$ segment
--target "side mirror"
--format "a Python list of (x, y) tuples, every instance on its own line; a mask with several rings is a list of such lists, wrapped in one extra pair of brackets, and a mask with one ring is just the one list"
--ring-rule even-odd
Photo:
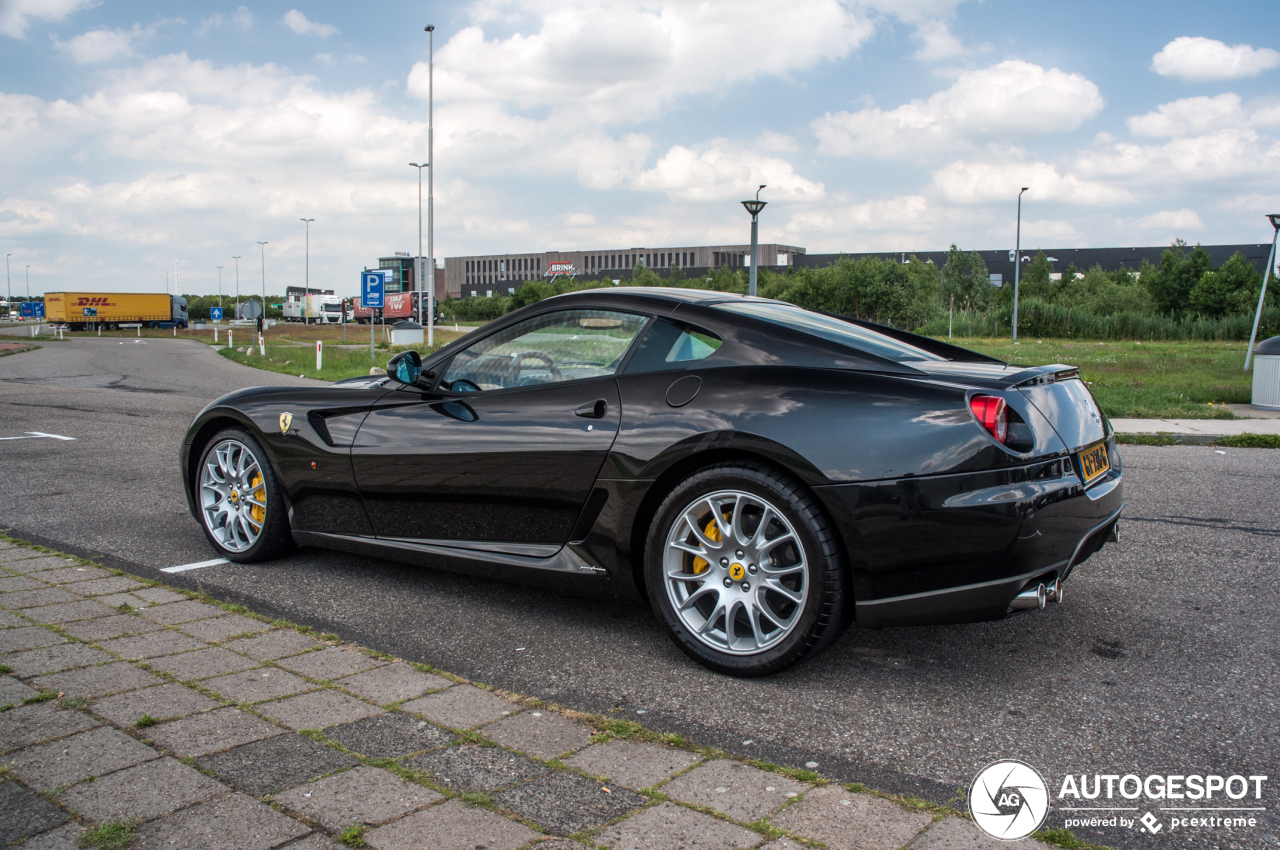
[(403, 384), (410, 385), (416, 384), (422, 373), (422, 363), (420, 355), (415, 351), (404, 351), (390, 359), (387, 368), (387, 373), (389, 377)]

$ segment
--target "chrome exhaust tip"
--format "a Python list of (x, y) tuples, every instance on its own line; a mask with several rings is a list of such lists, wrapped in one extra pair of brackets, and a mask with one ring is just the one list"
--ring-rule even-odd
[(1060, 579), (1056, 578), (1045, 587), (1046, 593), (1046, 602), (1061, 603), (1063, 600), (1063, 587)]
[(1041, 583), (1034, 587), (1023, 591), (1014, 597), (1010, 605), (1010, 611), (1033, 610), (1041, 610), (1045, 607), (1047, 594), (1045, 585)]
[(1119, 525), (1118, 520), (1112, 524), (1111, 528), (1106, 538), (1107, 542), (1118, 543), (1120, 539), (1119, 532)]

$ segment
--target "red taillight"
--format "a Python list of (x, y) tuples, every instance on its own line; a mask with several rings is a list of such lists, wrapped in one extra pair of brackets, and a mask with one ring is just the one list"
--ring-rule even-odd
[(1008, 423), (1006, 404), (1002, 398), (982, 395), (974, 395), (970, 401), (971, 410), (978, 421), (995, 439), (1003, 444), (1006, 440)]

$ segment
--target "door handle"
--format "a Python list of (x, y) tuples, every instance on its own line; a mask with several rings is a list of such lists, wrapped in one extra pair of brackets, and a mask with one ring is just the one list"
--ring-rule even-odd
[(608, 404), (603, 398), (580, 406), (574, 410), (576, 416), (584, 418), (597, 419), (601, 419), (606, 415)]

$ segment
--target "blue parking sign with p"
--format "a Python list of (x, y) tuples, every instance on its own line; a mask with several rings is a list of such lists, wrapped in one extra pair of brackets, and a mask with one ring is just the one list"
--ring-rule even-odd
[(376, 272), (362, 272), (361, 277), (361, 306), (365, 308), (383, 309), (384, 305), (384, 275), (380, 271)]

